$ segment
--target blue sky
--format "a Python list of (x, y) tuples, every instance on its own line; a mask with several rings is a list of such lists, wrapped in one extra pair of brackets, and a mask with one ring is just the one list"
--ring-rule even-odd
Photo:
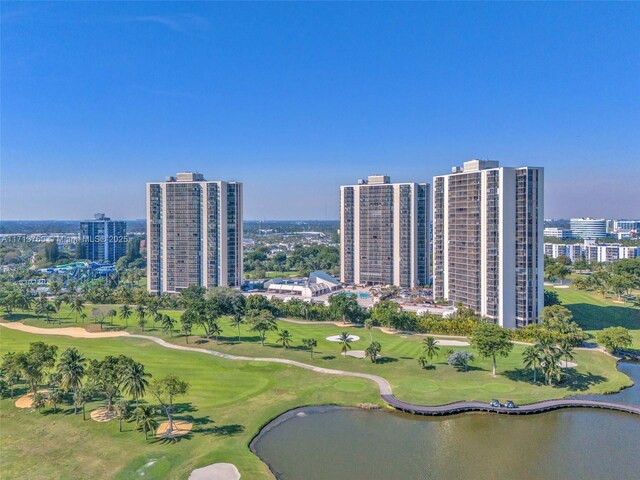
[(80, 219), (102, 210), (119, 219), (145, 217), (145, 184), (184, 170), (200, 171), (209, 179), (239, 180), (245, 182), (245, 219), (279, 219), (338, 218), (338, 186), (369, 174), (384, 173), (399, 181), (426, 181), (471, 158), (492, 158), (508, 166), (530, 165), (546, 167), (546, 217), (595, 216), (640, 218), (640, 3), (155, 3), (149, 2), (2, 3), (0, 216), (5, 219)]

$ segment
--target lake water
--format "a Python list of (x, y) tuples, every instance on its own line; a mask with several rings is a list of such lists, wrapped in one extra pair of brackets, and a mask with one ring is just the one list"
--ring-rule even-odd
[[(285, 414), (253, 443), (254, 450), (281, 480), (362, 480), (491, 479), (527, 479), (572, 480), (597, 479), (640, 480), (640, 417), (629, 414), (600, 410), (577, 409), (557, 411), (538, 415), (516, 416), (476, 413), (437, 418), (414, 416), (399, 413), (330, 407), (309, 407)], [(632, 377), (636, 383), (635, 387), (605, 398), (622, 402), (640, 404), (640, 364), (621, 364), (620, 369)]]

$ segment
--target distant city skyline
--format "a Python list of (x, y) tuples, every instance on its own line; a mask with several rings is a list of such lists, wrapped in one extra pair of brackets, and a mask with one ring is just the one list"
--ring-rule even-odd
[(94, 212), (107, 211), (113, 219), (145, 219), (145, 183), (164, 180), (168, 172), (197, 171), (209, 178), (243, 182), (246, 220), (339, 219), (339, 186), (370, 175), (383, 174), (398, 182), (426, 182), (473, 158), (498, 160), (501, 164), (545, 167), (545, 218), (595, 217), (630, 218), (640, 217), (640, 109), (638, 103), (639, 3), (117, 3), (1, 3), (1, 115), (0, 218), (4, 220), (89, 219)]

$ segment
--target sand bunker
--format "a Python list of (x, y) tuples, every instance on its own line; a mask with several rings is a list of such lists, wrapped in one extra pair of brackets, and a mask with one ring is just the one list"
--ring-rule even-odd
[[(33, 408), (33, 394), (29, 393), (17, 399), (15, 403), (15, 407), (22, 409)], [(43, 389), (37, 392), (41, 394), (46, 398), (49, 390)]]
[(578, 364), (573, 362), (567, 362), (563, 360), (562, 360), (558, 362), (558, 365), (562, 368), (573, 368), (578, 366)]
[(156, 432), (156, 438), (174, 438), (180, 436), (186, 435), (192, 430), (193, 424), (189, 422), (180, 420), (173, 420), (173, 431), (170, 433), (168, 430), (169, 426), (169, 422), (164, 422), (160, 424)]
[(113, 410), (109, 411), (106, 407), (99, 407), (91, 412), (90, 416), (94, 421), (101, 422), (107, 422), (116, 418), (117, 418), (117, 414)]
[[(336, 335), (332, 336), (326, 337), (326, 340), (333, 342), (340, 342), (341, 340), (340, 335)], [(355, 335), (348, 335), (348, 338), (352, 341), (356, 341), (360, 340), (360, 337)]]
[(70, 336), (76, 338), (106, 338), (124, 336), (130, 335), (124, 331), (100, 332), (87, 332), (84, 328), (76, 327), (46, 328), (35, 327), (16, 322), (13, 323), (3, 322), (1, 326), (11, 329), (35, 334), (52, 335), (57, 335)]
[(342, 355), (348, 356), (361, 359), (366, 357), (366, 354), (364, 350), (354, 350), (350, 351), (345, 352), (347, 353), (342, 353)]
[(215, 463), (202, 468), (197, 469), (191, 472), (188, 480), (239, 480), (241, 477), (239, 472), (235, 465), (228, 463)]

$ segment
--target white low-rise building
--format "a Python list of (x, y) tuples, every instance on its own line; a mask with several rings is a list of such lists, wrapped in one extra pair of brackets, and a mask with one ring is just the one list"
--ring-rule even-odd
[(339, 289), (342, 284), (335, 278), (323, 271), (311, 272), (307, 280), (297, 280), (278, 278), (272, 279), (264, 283), (264, 287), (268, 293), (275, 294), (282, 294), (286, 295), (299, 296), (303, 298), (310, 298), (326, 294)]

